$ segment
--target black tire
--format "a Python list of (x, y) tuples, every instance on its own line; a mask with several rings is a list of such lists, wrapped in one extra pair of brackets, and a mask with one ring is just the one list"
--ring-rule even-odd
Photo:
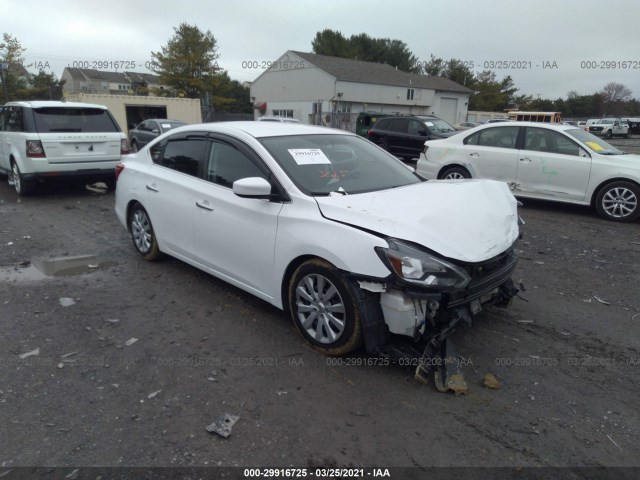
[(32, 194), (35, 192), (36, 188), (35, 182), (29, 180), (25, 180), (15, 160), (11, 165), (12, 169), (11, 175), (14, 183), (14, 187), (16, 192), (19, 196), (27, 196)]
[(440, 179), (468, 179), (472, 177), (468, 170), (462, 167), (451, 167), (446, 169), (441, 173)]
[(157, 241), (152, 224), (147, 212), (140, 203), (136, 202), (131, 208), (129, 214), (129, 228), (134, 246), (143, 259), (147, 261), (153, 261), (161, 258), (162, 254), (159, 249)]
[(316, 350), (327, 355), (344, 355), (357, 349), (362, 343), (362, 313), (360, 308), (362, 296), (357, 286), (340, 271), (330, 263), (320, 259), (311, 259), (299, 266), (292, 276), (288, 287), (289, 305), (291, 316), (298, 332)]
[(383, 149), (389, 152), (388, 143), (386, 140), (383, 140), (381, 139), (376, 142), (377, 145)]
[(620, 222), (631, 222), (640, 217), (640, 187), (633, 183), (626, 181), (615, 181), (604, 186), (600, 189), (596, 198), (596, 208), (599, 215), (608, 220)]
[(613, 137), (612, 130), (608, 130), (605, 135), (607, 139), (611, 139)]

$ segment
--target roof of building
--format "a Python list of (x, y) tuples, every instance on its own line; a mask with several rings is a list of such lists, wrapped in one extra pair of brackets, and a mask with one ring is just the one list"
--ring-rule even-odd
[(296, 51), (289, 51), (341, 81), (345, 81), (372, 84), (414, 87), (442, 91), (449, 91), (465, 93), (471, 93), (472, 90), (446, 78), (422, 75), (405, 72), (397, 69), (391, 65), (308, 53)]
[(92, 69), (86, 69), (70, 67), (66, 67), (65, 69), (73, 79), (84, 80), (89, 80), (104, 81), (112, 83), (118, 83), (123, 84), (136, 83), (159, 84), (161, 78), (157, 75), (147, 73), (129, 72), (117, 72)]

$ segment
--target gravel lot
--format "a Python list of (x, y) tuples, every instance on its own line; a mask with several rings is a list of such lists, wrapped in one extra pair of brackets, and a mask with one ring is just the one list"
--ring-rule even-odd
[[(307, 349), (284, 313), (177, 260), (143, 263), (113, 213), (114, 193), (53, 185), (38, 196), (19, 199), (4, 180), (0, 185), (0, 306), (3, 334), (0, 338), (0, 473), (13, 467), (55, 466), (74, 467), (168, 466), (281, 467), (291, 466), (412, 467), (415, 474), (427, 467), (640, 467), (640, 421), (638, 415), (640, 377), (640, 222), (621, 224), (604, 221), (588, 208), (527, 200), (520, 213), (526, 223), (516, 278), (527, 288), (508, 310), (486, 310), (472, 328), (457, 332), (454, 338), (470, 389), (467, 395), (442, 394), (413, 380), (413, 372), (402, 367), (368, 365), (364, 353), (341, 359), (329, 359)], [(89, 271), (67, 276), (40, 276), (29, 261), (94, 254)], [(228, 439), (208, 432), (204, 428), (225, 413), (240, 416)], [(640, 149), (638, 138), (613, 142), (630, 151)], [(498, 389), (485, 388), (481, 381), (491, 372), (501, 384)]]

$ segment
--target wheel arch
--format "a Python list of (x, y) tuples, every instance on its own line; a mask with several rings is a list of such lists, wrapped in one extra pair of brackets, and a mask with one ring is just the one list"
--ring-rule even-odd
[(132, 208), (135, 204), (139, 204), (147, 211), (147, 215), (148, 215), (148, 211), (144, 205), (140, 200), (136, 199), (131, 199), (127, 204), (125, 213), (126, 227), (128, 232), (131, 233), (131, 214)]
[(594, 190), (591, 196), (590, 203), (591, 208), (596, 206), (596, 200), (598, 195), (603, 188), (608, 184), (620, 181), (628, 182), (635, 185), (640, 189), (640, 183), (632, 179), (625, 177), (613, 177), (602, 181)]
[(302, 264), (311, 259), (318, 259), (332, 263), (327, 260), (317, 255), (302, 255), (293, 259), (287, 266), (282, 277), (280, 297), (281, 297), (282, 307), (283, 311), (288, 312), (290, 311), (288, 297), (288, 289), (291, 278), (298, 267)]
[(470, 167), (461, 163), (451, 163), (453, 164), (448, 164), (441, 167), (438, 172), (437, 177), (437, 179), (442, 179), (446, 171), (452, 168), (460, 168), (464, 169), (470, 173), (471, 177), (473, 177), (474, 173), (472, 169), (468, 168)]

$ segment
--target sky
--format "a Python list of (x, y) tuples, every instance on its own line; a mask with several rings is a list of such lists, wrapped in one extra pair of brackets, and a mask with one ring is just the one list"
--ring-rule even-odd
[(29, 70), (36, 73), (39, 68), (60, 78), (64, 68), (74, 66), (114, 70), (113, 64), (127, 65), (127, 71), (146, 72), (152, 51), (159, 51), (174, 34), (174, 28), (184, 22), (212, 32), (218, 43), (218, 65), (226, 70), (231, 78), (241, 81), (253, 81), (263, 70), (263, 65), (278, 58), (288, 50), (311, 52), (311, 43), (316, 33), (325, 29), (338, 30), (345, 36), (366, 33), (371, 37), (403, 40), (421, 62), (428, 62), (431, 56), (460, 59), (477, 71), (493, 69), (499, 80), (510, 74), (520, 93), (542, 98), (565, 98), (570, 90), (584, 96), (599, 91), (609, 82), (622, 83), (632, 90), (634, 98), (640, 98), (640, 2), (633, 0), (389, 0), (208, 0), (136, 0), (82, 1), (0, 0), (0, 32), (15, 36), (25, 49), (25, 65), (34, 64)]

